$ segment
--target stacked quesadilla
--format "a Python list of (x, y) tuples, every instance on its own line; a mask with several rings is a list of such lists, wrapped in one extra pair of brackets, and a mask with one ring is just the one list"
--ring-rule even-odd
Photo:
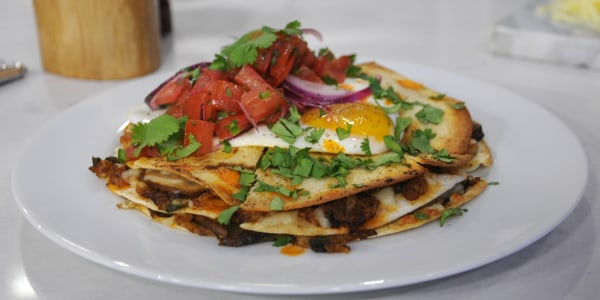
[(269, 241), (279, 245), (293, 245), (319, 252), (349, 252), (349, 242), (401, 232), (435, 220), (443, 222), (449, 216), (462, 214), (461, 206), (479, 195), (487, 186), (485, 179), (470, 175), (475, 169), (492, 166), (491, 151), (485, 142), (481, 125), (473, 121), (465, 103), (433, 90), (394, 71), (374, 63), (355, 64), (353, 56), (336, 56), (327, 49), (313, 53), (302, 38), (315, 30), (303, 30), (294, 21), (280, 31), (267, 27), (248, 33), (226, 48), (211, 62), (197, 64), (181, 70), (150, 94), (145, 103), (160, 116), (143, 122), (131, 122), (122, 134), (117, 155), (103, 159), (94, 158), (90, 170), (105, 181), (108, 189), (125, 200), (118, 207), (138, 210), (162, 224), (201, 235), (216, 237), (222, 246), (240, 246)]

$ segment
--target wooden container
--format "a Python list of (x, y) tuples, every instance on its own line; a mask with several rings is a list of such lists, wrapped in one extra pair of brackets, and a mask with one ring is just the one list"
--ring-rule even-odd
[(140, 76), (156, 70), (160, 64), (160, 22), (158, 1), (154, 0), (34, 0), (40, 49), (44, 69), (50, 72), (69, 77), (104, 80), (128, 78)]

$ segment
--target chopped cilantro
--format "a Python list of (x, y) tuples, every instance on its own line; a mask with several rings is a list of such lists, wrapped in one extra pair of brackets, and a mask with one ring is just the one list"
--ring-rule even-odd
[(241, 130), (238, 124), (237, 120), (233, 120), (233, 121), (224, 127), (227, 129), (228, 129), (229, 133), (233, 136), (234, 136), (240, 133), (241, 131)]
[(273, 245), (275, 247), (281, 247), (286, 245), (292, 242), (293, 241), (293, 237), (291, 236), (278, 236), (274, 242)]
[(462, 216), (463, 212), (467, 212), (468, 211), (467, 209), (457, 208), (448, 208), (450, 209), (445, 209), (442, 213), (440, 219), (440, 226), (443, 226), (448, 218), (454, 216)]
[(225, 140), (224, 139), (221, 143), (223, 146), (223, 152), (228, 153), (230, 153), (232, 149), (232, 147), (229, 141)]
[(445, 98), (446, 96), (446, 94), (440, 93), (439, 94), (432, 96), (428, 97), (431, 99), (436, 100), (440, 100)]
[(201, 145), (196, 139), (194, 135), (190, 134), (188, 136), (188, 140), (189, 142), (187, 146), (181, 147), (176, 148), (172, 154), (167, 155), (167, 160), (172, 161), (180, 159), (184, 157), (186, 157), (192, 154), (199, 149), (200, 149)]
[(455, 109), (458, 110), (465, 108), (465, 103), (461, 102), (459, 103), (451, 104), (450, 106)]
[(277, 186), (270, 185), (266, 183), (261, 181), (257, 181), (257, 184), (254, 190), (254, 192), (264, 192), (266, 191), (278, 193), (283, 195), (287, 197), (293, 196), (293, 191), (286, 188), (285, 187)]
[(412, 214), (414, 215), (416, 219), (420, 221), (429, 219), (430, 217), (429, 215), (425, 213), (420, 211), (417, 211)]
[(283, 210), (284, 206), (284, 202), (280, 197), (276, 196), (274, 196), (270, 204), (269, 209), (275, 211), (279, 211)]
[(454, 162), (455, 159), (446, 149), (442, 149), (438, 151), (434, 151), (434, 152), (432, 155), (434, 159), (438, 160), (443, 162), (450, 163)]
[(372, 155), (370, 147), (370, 143), (368, 137), (365, 137), (361, 143), (360, 147), (364, 154), (368, 156), (370, 156)]
[(347, 127), (348, 128), (336, 128), (336, 132), (339, 139), (339, 140), (343, 140), (349, 137), (351, 132), (352, 126), (352, 124), (348, 124)]
[(234, 214), (239, 208), (239, 206), (232, 206), (228, 208), (220, 212), (220, 213), (217, 219), (218, 222), (223, 225), (228, 225), (231, 219)]
[(305, 141), (309, 143), (314, 144), (318, 142), (321, 138), (325, 131), (325, 129), (323, 128), (311, 128), (310, 134), (305, 137)]
[[(245, 34), (233, 43), (223, 48), (220, 54), (217, 54), (214, 59), (209, 68), (215, 70), (226, 70), (233, 68), (241, 67), (248, 64), (253, 64), (256, 60), (258, 56), (258, 49), (264, 49), (272, 46), (277, 38), (277, 30), (266, 26), (261, 29), (251, 31)], [(287, 35), (301, 35), (301, 30), (300, 29), (301, 23), (297, 21), (289, 22), (284, 29), (279, 31)]]
[(410, 126), (412, 122), (412, 118), (408, 117), (397, 117), (396, 119), (396, 123), (394, 129), (394, 137), (399, 141), (401, 137), (403, 132)]
[(436, 135), (428, 127), (424, 130), (416, 130), (413, 134), (413, 138), (411, 141), (411, 146), (418, 151), (422, 153), (433, 153), (434, 149), (431, 147), (430, 142)]
[(488, 185), (497, 185), (501, 184), (497, 181), (491, 181), (486, 184)]
[(137, 146), (134, 152), (134, 156), (138, 156), (143, 148), (147, 146), (154, 146), (167, 141), (173, 135), (180, 131), (182, 127), (180, 121), (176, 118), (168, 114), (164, 114), (153, 119), (146, 123), (137, 123), (133, 125), (132, 132), (132, 144)]
[(403, 150), (401, 146), (395, 139), (395, 138), (389, 135), (385, 135), (387, 136), (384, 136), (384, 142), (386, 146), (388, 149), (401, 155), (402, 157), (403, 153)]
[(424, 105), (424, 107), (418, 112), (415, 115), (418, 120), (424, 124), (430, 124), (428, 123), (436, 124), (436, 125), (441, 123), (444, 113), (444, 111), (440, 109), (430, 105)]

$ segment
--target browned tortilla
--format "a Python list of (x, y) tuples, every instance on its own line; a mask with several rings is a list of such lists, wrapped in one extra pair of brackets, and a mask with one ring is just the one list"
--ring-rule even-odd
[(236, 205), (240, 204), (239, 200), (235, 199), (232, 195), (240, 191), (240, 187), (239, 182), (240, 172), (233, 168), (240, 168), (253, 171), (263, 152), (263, 147), (242, 147), (240, 148), (232, 148), (232, 152), (228, 153), (218, 150), (200, 157), (188, 157), (174, 161), (169, 161), (164, 158), (140, 158), (130, 163), (130, 167), (136, 169), (147, 169), (164, 170), (196, 182), (206, 187), (211, 190), (229, 205)]
[(307, 178), (303, 182), (296, 186), (292, 186), (291, 179), (272, 173), (268, 170), (264, 171), (259, 168), (256, 171), (257, 180), (261, 181), (273, 186), (284, 187), (290, 190), (298, 190), (297, 198), (290, 197), (274, 192), (257, 192), (252, 188), (241, 208), (252, 211), (271, 211), (270, 205), (274, 197), (276, 196), (282, 199), (284, 203), (283, 210), (291, 210), (325, 203), (334, 200), (356, 194), (360, 192), (389, 185), (413, 178), (425, 172), (425, 168), (419, 164), (418, 158), (413, 157), (406, 155), (404, 163), (396, 163), (371, 170), (360, 168), (350, 170), (346, 177), (347, 185), (336, 187), (338, 180), (332, 177), (328, 177), (319, 179), (313, 178)]
[(422, 106), (416, 105), (411, 110), (405, 111), (401, 111), (401, 116), (413, 118), (413, 122), (404, 135), (402, 142), (408, 143), (412, 140), (413, 134), (416, 130), (422, 130), (429, 128), (437, 135), (431, 142), (431, 146), (437, 150), (445, 149), (453, 156), (468, 154), (469, 147), (473, 126), (473, 122), (466, 106), (459, 109), (452, 107), (453, 104), (458, 104), (463, 102), (447, 96), (440, 99), (434, 99), (442, 94), (419, 84), (423, 88), (408, 88), (399, 83), (410, 79), (389, 69), (372, 62), (361, 64), (362, 71), (371, 76), (381, 78), (381, 84), (383, 88), (392, 87), (399, 96), (409, 102), (417, 102), (430, 105), (440, 109), (445, 112), (441, 124), (423, 124), (416, 119), (415, 114), (421, 110)]

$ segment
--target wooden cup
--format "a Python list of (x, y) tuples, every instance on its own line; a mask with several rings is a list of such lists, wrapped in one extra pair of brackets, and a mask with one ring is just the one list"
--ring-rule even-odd
[(158, 0), (34, 0), (39, 42), (44, 69), (50, 72), (69, 77), (104, 80), (128, 78), (140, 76), (156, 70), (160, 64), (160, 22)]

